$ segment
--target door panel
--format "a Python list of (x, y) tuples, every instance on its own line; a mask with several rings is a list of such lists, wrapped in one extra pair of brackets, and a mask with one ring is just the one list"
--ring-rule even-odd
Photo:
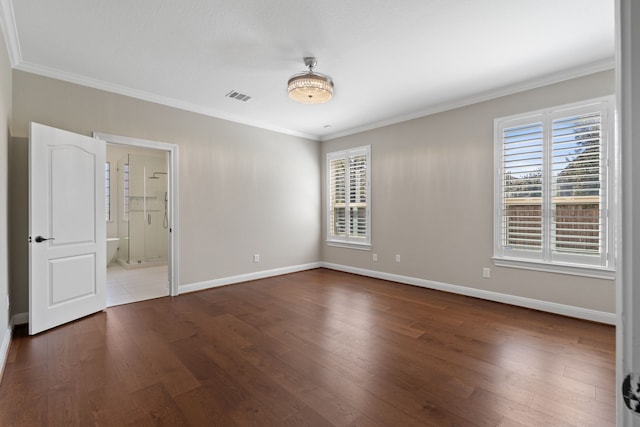
[(52, 242), (53, 246), (94, 242), (95, 238), (96, 215), (94, 199), (95, 183), (96, 155), (74, 146), (63, 146), (59, 147), (51, 147), (51, 159), (50, 182), (51, 194), (52, 232), (56, 240)]
[(96, 269), (95, 254), (89, 254), (87, 255), (73, 256), (49, 260), (50, 287), (49, 292), (50, 297), (49, 306), (54, 307), (58, 305), (93, 296), (96, 292), (96, 285), (95, 280), (88, 280), (84, 278), (95, 278), (93, 273)]
[(30, 286), (29, 333), (34, 334), (104, 309), (106, 305), (106, 250), (104, 182), (104, 172), (106, 147), (104, 141), (38, 124), (33, 122), (30, 127), (29, 149), (30, 177)]

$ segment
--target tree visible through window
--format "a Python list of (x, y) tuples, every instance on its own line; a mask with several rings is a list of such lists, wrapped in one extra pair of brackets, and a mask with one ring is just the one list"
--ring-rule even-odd
[(369, 188), (370, 166), (370, 146), (330, 153), (327, 155), (328, 223), (328, 241), (348, 244), (365, 245), (370, 244), (370, 203)]
[(544, 111), (539, 113), (496, 120), (496, 152), (498, 179), (496, 186), (496, 231), (495, 258), (527, 259), (546, 263), (569, 264), (612, 268), (610, 222), (608, 199), (610, 188), (608, 161), (609, 157), (609, 121), (612, 100), (602, 100), (579, 106)]

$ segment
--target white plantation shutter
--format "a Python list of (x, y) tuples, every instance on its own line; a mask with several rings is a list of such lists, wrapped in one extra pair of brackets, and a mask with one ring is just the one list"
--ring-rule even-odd
[(370, 245), (370, 203), (369, 188), (370, 166), (370, 146), (345, 151), (329, 153), (327, 157), (328, 195), (328, 227), (327, 238), (329, 242), (360, 245)]
[(602, 100), (578, 106), (554, 109), (534, 114), (496, 120), (496, 160), (497, 170), (496, 193), (495, 258), (527, 260), (553, 264), (613, 268), (613, 261), (610, 253), (611, 237), (608, 233), (609, 212), (607, 208), (608, 178), (608, 121), (612, 100)]
[(603, 146), (602, 129), (602, 111), (583, 111), (565, 112), (552, 120), (552, 155), (551, 166), (552, 170), (551, 195), (551, 246), (552, 254), (564, 255), (589, 255), (598, 259), (605, 249), (604, 232), (605, 214), (602, 201), (603, 196), (601, 192), (604, 179), (604, 168), (601, 162)]
[(351, 235), (360, 238), (367, 238), (368, 222), (366, 213), (367, 211), (367, 156), (364, 152), (360, 154), (354, 155), (349, 158), (349, 207), (350, 211), (349, 220), (350, 227), (349, 228)]
[(335, 236), (346, 236), (346, 230), (346, 158), (337, 158), (329, 161), (330, 167), (329, 198), (330, 235)]
[(503, 190), (501, 195), (502, 203), (501, 211), (503, 220), (501, 226), (502, 239), (505, 250), (520, 250), (523, 257), (534, 257), (539, 258), (542, 251), (542, 235), (543, 231), (542, 210), (543, 205), (542, 190), (543, 146), (543, 126), (541, 121), (542, 117), (533, 117), (525, 119), (526, 123), (506, 128), (502, 131), (503, 149), (501, 167), (503, 172), (502, 177)]

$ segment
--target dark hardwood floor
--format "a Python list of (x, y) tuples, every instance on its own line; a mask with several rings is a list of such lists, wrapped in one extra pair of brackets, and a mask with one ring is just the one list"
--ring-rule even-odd
[(615, 335), (613, 327), (486, 301), (322, 269), (310, 271), (116, 307), (31, 338), (19, 331), (13, 339), (0, 391), (0, 426), (371, 426), (615, 426)]

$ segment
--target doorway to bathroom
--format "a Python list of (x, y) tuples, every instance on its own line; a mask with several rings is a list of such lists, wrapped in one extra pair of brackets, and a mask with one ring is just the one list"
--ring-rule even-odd
[(105, 212), (107, 239), (107, 306), (113, 306), (176, 294), (174, 285), (175, 271), (174, 237), (176, 232), (174, 226), (176, 213), (175, 194), (176, 182), (174, 174), (176, 145), (103, 134), (94, 134), (107, 142), (105, 172)]

